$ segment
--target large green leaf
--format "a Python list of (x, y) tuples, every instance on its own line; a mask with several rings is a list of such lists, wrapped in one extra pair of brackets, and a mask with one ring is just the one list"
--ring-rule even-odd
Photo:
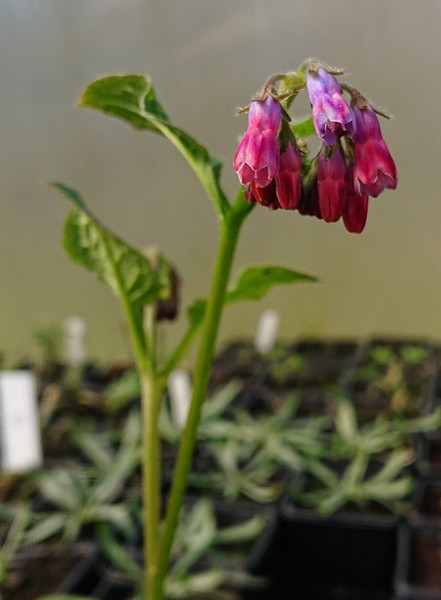
[(270, 289), (276, 285), (285, 284), (303, 281), (316, 281), (315, 277), (283, 267), (277, 266), (257, 266), (245, 269), (241, 274), (235, 285), (227, 292), (226, 301), (230, 302), (242, 300), (256, 300), (262, 298)]
[[(314, 277), (284, 267), (274, 266), (259, 266), (255, 267), (250, 267), (243, 271), (235, 285), (226, 293), (226, 303), (245, 300), (256, 300), (262, 298), (273, 286), (283, 284), (305, 281), (317, 281)], [(201, 324), (205, 314), (207, 302), (205, 299), (198, 299), (189, 307), (187, 313), (189, 321), (189, 327), (186, 333), (182, 344), (191, 339)], [(172, 358), (163, 371), (168, 374), (176, 365), (181, 357), (182, 353), (178, 352)]]
[(71, 211), (65, 224), (64, 237), (64, 245), (71, 258), (76, 262), (81, 264), (91, 271), (116, 294), (132, 306), (141, 306), (155, 302), (161, 290), (161, 286), (157, 272), (153, 269), (149, 261), (145, 256), (103, 227), (92, 215), (77, 191), (60, 183), (53, 183), (53, 187), (74, 203), (74, 207)]
[(201, 145), (188, 134), (172, 124), (157, 99), (150, 78), (145, 75), (131, 74), (106, 76), (91, 82), (84, 91), (79, 101), (79, 105), (99, 110), (107, 114), (121, 118), (136, 128), (153, 131), (168, 138), (187, 160), (195, 172), (209, 196), (213, 201), (220, 214), (224, 214), (228, 210), (229, 205), (220, 184), (221, 161), (211, 156), (205, 147)]
[[(304, 281), (316, 281), (315, 277), (280, 266), (254, 266), (247, 268), (242, 272), (234, 286), (227, 291), (226, 298), (227, 303), (246, 300), (256, 300), (260, 299), (276, 285), (287, 284)], [(188, 315), (190, 322), (193, 326), (199, 325), (202, 320), (205, 313), (206, 304), (206, 300), (198, 299), (188, 308)]]

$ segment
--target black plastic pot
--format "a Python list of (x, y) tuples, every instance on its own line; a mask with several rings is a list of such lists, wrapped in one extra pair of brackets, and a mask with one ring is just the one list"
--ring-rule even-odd
[(259, 591), (244, 591), (243, 600), (290, 600), (295, 597), (304, 600), (388, 600), (392, 598), (396, 559), (399, 520), (396, 516), (383, 514), (373, 515), (343, 512), (327, 517), (322, 517), (310, 510), (296, 508), (291, 502), (284, 500), (280, 504), (268, 537), (257, 546), (248, 566), (249, 573), (268, 579), (267, 588)]
[(134, 589), (130, 584), (120, 581), (109, 572), (103, 575), (101, 580), (97, 586), (91, 591), (91, 595), (94, 600), (131, 600), (134, 595)]
[(417, 468), (421, 476), (441, 479), (441, 434), (437, 432), (421, 435), (418, 437), (418, 445)]
[(399, 552), (397, 561), (396, 582), (396, 600), (441, 600), (441, 525), (427, 522), (423, 524), (417, 524), (407, 523), (401, 527), (399, 538)]
[(99, 550), (95, 547), (91, 547), (84, 554), (81, 559), (74, 567), (70, 573), (59, 587), (57, 592), (63, 593), (88, 594), (92, 592), (100, 582), (102, 578), (103, 567), (99, 557)]
[[(441, 479), (437, 478), (425, 477), (419, 479), (415, 495), (415, 502), (416, 515), (414, 515), (418, 521), (441, 524)], [(441, 556), (440, 558), (440, 570), (441, 568)]]
[(34, 546), (24, 547), (18, 552), (9, 570), (9, 575), (3, 586), (0, 586), (0, 593), (5, 600), (32, 600), (54, 592), (70, 592), (83, 591), (76, 585), (81, 581), (88, 582), (88, 587), (85, 593), (92, 589), (100, 580), (100, 573), (96, 571), (98, 553), (94, 544), (86, 543), (78, 543), (67, 549), (63, 549), (48, 543), (39, 544)]

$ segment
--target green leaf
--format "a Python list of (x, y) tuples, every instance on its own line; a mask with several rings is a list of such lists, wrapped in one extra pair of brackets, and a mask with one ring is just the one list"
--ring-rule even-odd
[(315, 129), (312, 116), (309, 116), (303, 120), (291, 122), (290, 125), (292, 130), (298, 137), (303, 138), (309, 137), (315, 133)]
[(7, 575), (10, 564), (19, 548), (24, 541), (25, 531), (31, 519), (31, 508), (24, 505), (18, 505), (14, 518), (5, 536), (3, 533), (2, 545), (0, 548), (0, 584), (3, 583)]
[(93, 81), (85, 89), (79, 101), (79, 105), (99, 110), (105, 113), (122, 119), (138, 129), (153, 131), (166, 137), (181, 153), (193, 169), (209, 196), (213, 201), (220, 214), (225, 214), (229, 208), (229, 204), (222, 190), (220, 183), (220, 177), (222, 165), (221, 161), (211, 156), (205, 147), (201, 145), (189, 135), (172, 124), (157, 99), (149, 76), (135, 74), (107, 76)]
[(202, 595), (205, 597), (213, 595), (214, 591), (222, 584), (226, 577), (222, 569), (212, 568), (208, 570), (200, 573), (190, 574), (186, 573), (177, 575), (173, 573), (169, 574), (165, 582), (167, 597), (171, 599), (182, 600)]
[(205, 313), (207, 301), (199, 298), (188, 308), (187, 313), (190, 323), (191, 327), (194, 328), (198, 327), (202, 321)]
[(221, 416), (232, 403), (236, 397), (237, 397), (243, 386), (238, 380), (231, 380), (223, 387), (212, 396), (205, 401), (202, 411), (202, 423), (203, 423), (211, 419), (218, 421)]
[(64, 233), (64, 245), (71, 258), (91, 271), (117, 295), (131, 304), (138, 307), (155, 302), (161, 290), (158, 275), (146, 257), (103, 227), (92, 215), (77, 191), (65, 185), (55, 182), (52, 186), (75, 204), (66, 221)]
[(27, 531), (24, 538), (24, 543), (27, 545), (33, 545), (50, 538), (56, 534), (57, 534), (64, 530), (66, 517), (65, 513), (56, 513), (48, 515), (41, 515), (41, 520)]
[(112, 413), (116, 413), (135, 398), (140, 397), (141, 391), (139, 376), (137, 372), (133, 371), (128, 371), (119, 378), (114, 381), (107, 386), (104, 403), (107, 409)]
[(352, 402), (344, 398), (339, 398), (337, 404), (337, 410), (335, 418), (335, 426), (337, 434), (351, 449), (356, 446), (358, 439), (358, 429), (356, 413)]
[(247, 268), (243, 271), (234, 287), (227, 292), (226, 302), (231, 302), (241, 300), (256, 300), (262, 298), (274, 285), (293, 283), (299, 281), (316, 281), (315, 277), (286, 268), (278, 266), (259, 266)]
[[(259, 266), (246, 269), (241, 275), (235, 286), (226, 293), (225, 303), (244, 300), (256, 300), (262, 298), (274, 285), (292, 283), (298, 281), (317, 281), (314, 277), (282, 267), (274, 266)], [(187, 341), (193, 337), (203, 320), (205, 313), (207, 302), (205, 299), (198, 299), (188, 308), (187, 313), (189, 324), (184, 340)], [(181, 355), (179, 352), (167, 365), (163, 371), (168, 375), (176, 365)]]
[(140, 585), (143, 580), (143, 568), (131, 557), (129, 549), (119, 542), (110, 528), (107, 524), (99, 524), (97, 528), (99, 545), (106, 556), (111, 562), (112, 566), (126, 574), (132, 581), (136, 582)]
[(74, 424), (71, 429), (71, 434), (75, 443), (84, 455), (91, 461), (98, 471), (105, 472), (111, 467), (113, 458), (111, 451), (110, 453), (109, 445), (102, 437), (98, 436), (95, 431), (90, 431), (84, 430), (84, 425), (81, 421), (81, 425), (77, 424)]
[(217, 530), (215, 541), (218, 544), (234, 544), (254, 539), (261, 533), (266, 521), (262, 514), (257, 514), (246, 521), (242, 522)]
[(84, 484), (82, 480), (83, 472), (80, 467), (76, 468), (66, 469), (57, 468), (51, 471), (44, 471), (38, 474), (35, 480), (41, 494), (45, 498), (55, 505), (60, 507), (65, 510), (74, 510), (82, 502), (82, 492), (84, 489)]
[[(245, 300), (256, 300), (260, 299), (273, 287), (280, 284), (286, 284), (303, 281), (316, 281), (315, 277), (283, 267), (277, 266), (257, 266), (253, 267), (249, 267), (242, 272), (236, 284), (227, 292), (226, 299), (226, 303)], [(201, 323), (205, 313), (206, 305), (206, 300), (198, 299), (188, 308), (188, 315), (191, 326), (196, 328)]]
[(169, 124), (169, 118), (156, 98), (150, 77), (136, 74), (106, 76), (90, 83), (85, 89), (79, 100), (78, 105), (97, 109), (107, 114), (118, 117), (128, 122), (137, 129), (148, 129), (160, 133), (154, 123), (150, 121), (149, 117), (156, 117)]
[(96, 522), (101, 522), (112, 526), (129, 537), (134, 537), (136, 530), (130, 516), (129, 511), (126, 505), (121, 503), (122, 504), (105, 505), (90, 507), (87, 512), (85, 522), (95, 523)]

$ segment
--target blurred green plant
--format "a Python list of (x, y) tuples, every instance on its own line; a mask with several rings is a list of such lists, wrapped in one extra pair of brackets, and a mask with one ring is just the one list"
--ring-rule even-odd
[[(7, 584), (10, 573), (11, 566), (20, 548), (24, 543), (27, 528), (31, 520), (32, 513), (30, 506), (23, 504), (16, 505), (11, 513), (11, 520), (7, 527), (6, 532), (2, 532), (3, 539), (0, 548), (0, 586)], [(0, 589), (0, 600), (7, 600), (6, 596), (3, 596)], [(4, 511), (2, 511), (2, 517), (4, 517)]]
[(106, 387), (103, 403), (106, 410), (111, 414), (116, 414), (129, 404), (129, 403), (135, 399), (139, 399), (141, 395), (141, 388), (139, 376), (136, 371), (127, 371)]
[(429, 415), (420, 418), (410, 419), (400, 416), (389, 420), (381, 416), (374, 421), (358, 427), (355, 408), (349, 400), (342, 398), (337, 401), (333, 427), (328, 439), (328, 447), (319, 461), (314, 458), (305, 459), (305, 467), (301, 476), (294, 480), (289, 493), (295, 502), (302, 506), (313, 508), (321, 514), (331, 514), (349, 505), (354, 505), (364, 510), (373, 504), (384, 506), (389, 512), (400, 513), (406, 511), (408, 498), (414, 487), (414, 478), (410, 473), (408, 468), (415, 459), (414, 449), (409, 445), (409, 435), (437, 430), (441, 425), (441, 407)]
[[(173, 547), (171, 567), (165, 583), (167, 599), (181, 600), (209, 596), (211, 600), (220, 600), (227, 597), (221, 589), (222, 583), (251, 584), (255, 580), (244, 572), (245, 556), (235, 553), (232, 560), (230, 548), (239, 547), (256, 539), (264, 527), (266, 520), (260, 513), (245, 518), (239, 515), (238, 522), (224, 526), (217, 524), (216, 510), (213, 501), (203, 498), (185, 509), (179, 525)], [(139, 562), (130, 550), (119, 542), (108, 526), (100, 525), (98, 539), (101, 547), (114, 569), (125, 576), (135, 589), (133, 600), (142, 599), (143, 570)], [(234, 510), (232, 518), (234, 522)]]
[(370, 350), (365, 363), (352, 374), (352, 380), (362, 378), (368, 380), (366, 393), (374, 395), (381, 393), (389, 398), (389, 410), (395, 413), (404, 412), (410, 413), (415, 412), (412, 403), (415, 394), (412, 390), (414, 382), (409, 379), (408, 372), (410, 368), (422, 366), (429, 356), (428, 349), (420, 344), (410, 344), (399, 345), (396, 349), (393, 345), (385, 344), (374, 344)]
[(370, 455), (359, 453), (347, 462), (344, 467), (314, 461), (310, 461), (308, 465), (308, 473), (314, 480), (300, 479), (298, 483), (294, 483), (290, 492), (294, 500), (301, 506), (314, 508), (319, 514), (326, 515), (332, 514), (346, 506), (354, 505), (363, 510), (368, 510), (372, 503), (384, 505), (389, 512), (396, 513), (403, 513), (407, 506), (404, 502), (414, 487), (414, 477), (405, 473), (412, 460), (412, 452), (407, 449), (397, 449), (388, 455), (373, 474), (369, 468), (373, 466)]
[(304, 357), (301, 353), (293, 351), (293, 349), (283, 345), (279, 344), (276, 345), (269, 351), (264, 354), (264, 360), (268, 367), (270, 375), (276, 384), (283, 384), (294, 373), (298, 373), (305, 367), (306, 361)]
[(63, 543), (69, 544), (76, 540), (85, 526), (89, 526), (101, 522), (111, 523), (121, 532), (128, 537), (133, 537), (135, 532), (129, 506), (125, 501), (122, 494), (128, 481), (140, 463), (140, 443), (141, 435), (139, 413), (133, 411), (127, 418), (122, 434), (120, 446), (115, 452), (106, 441), (90, 432), (75, 430), (73, 436), (80, 450), (90, 461), (89, 465), (66, 467), (36, 473), (33, 479), (42, 498), (51, 505), (51, 510), (36, 512), (31, 526), (26, 533), (25, 540), (26, 544), (34, 544), (58, 535)]
[(280, 409), (271, 414), (254, 417), (244, 410), (237, 408), (227, 417), (221, 415), (212, 420), (202, 419), (199, 431), (199, 437), (208, 456), (205, 473), (203, 467), (191, 473), (190, 480), (191, 484), (204, 490), (223, 494), (226, 498), (238, 498), (241, 494), (257, 502), (270, 502), (276, 499), (284, 489), (286, 475), (288, 470), (299, 470), (303, 468), (305, 457), (321, 458), (324, 450), (324, 433), (330, 423), (326, 417), (297, 418), (297, 413), (299, 406), (298, 398), (293, 395), (288, 397)]

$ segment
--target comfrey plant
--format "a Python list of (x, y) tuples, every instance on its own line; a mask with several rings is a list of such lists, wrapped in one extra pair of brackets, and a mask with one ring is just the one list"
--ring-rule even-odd
[[(225, 304), (235, 301), (259, 299), (275, 284), (314, 280), (310, 276), (279, 266), (256, 266), (248, 268), (229, 286), (231, 268), (241, 228), (256, 202), (273, 209), (278, 208), (314, 215), (327, 221), (337, 221), (341, 216), (350, 232), (362, 232), (366, 219), (368, 196), (376, 196), (385, 188), (395, 188), (397, 180), (395, 166), (382, 139), (375, 109), (354, 88), (339, 84), (335, 76), (342, 73), (310, 59), (295, 73), (278, 74), (268, 79), (248, 108), (249, 126), (235, 154), (234, 163), (241, 185), (234, 202), (227, 199), (220, 182), (221, 163), (193, 138), (173, 124), (157, 99), (150, 78), (136, 74), (109, 76), (92, 82), (82, 94), (79, 104), (120, 118), (138, 129), (150, 131), (168, 138), (189, 163), (215, 207), (220, 225), (218, 252), (208, 299), (196, 301), (188, 310), (189, 325), (180, 342), (165, 360), (160, 361), (155, 348), (157, 320), (173, 315), (180, 281), (167, 259), (158, 252), (154, 255), (140, 252), (106, 229), (93, 215), (77, 191), (61, 183), (53, 185), (74, 204), (65, 225), (64, 244), (72, 259), (92, 271), (119, 296), (128, 323), (141, 384), (143, 445), (143, 476), (145, 575), (145, 599), (160, 600), (165, 596), (164, 582), (169, 567), (171, 551), (184, 497), (211, 367), (220, 319)], [(170, 494), (162, 522), (160, 489), (161, 471), (158, 419), (168, 376), (179, 363), (198, 333), (200, 338), (193, 376), (193, 392), (186, 425), (183, 431)], [(292, 123), (287, 112), (298, 93), (307, 86), (314, 114), (303, 121)], [(310, 158), (304, 138), (314, 134), (314, 127), (324, 145), (316, 157)]]

